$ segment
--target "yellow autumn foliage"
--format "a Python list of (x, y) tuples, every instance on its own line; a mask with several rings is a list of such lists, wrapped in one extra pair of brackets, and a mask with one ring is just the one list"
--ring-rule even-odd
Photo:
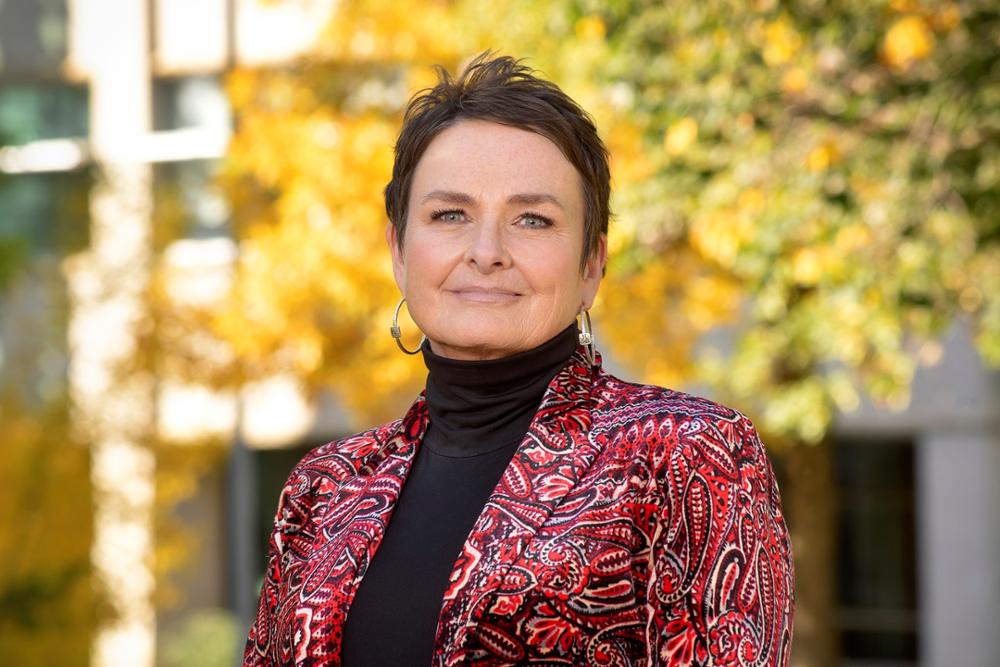
[(806, 89), (808, 82), (808, 75), (803, 67), (792, 67), (783, 74), (781, 80), (781, 89), (787, 93), (799, 93)]
[[(382, 191), (390, 176), (393, 145), (405, 102), (412, 94), (438, 80), (430, 64), (441, 64), (455, 72), (462, 61), (486, 47), (531, 58), (531, 64), (559, 81), (602, 125), (622, 172), (647, 173), (653, 168), (645, 157), (642, 136), (619, 118), (614, 105), (588, 75), (602, 56), (605, 25), (600, 15), (584, 16), (562, 26), (569, 38), (558, 42), (537, 39), (546, 33), (559, 1), (498, 0), (494, 3), (357, 0), (341, 4), (317, 48), (297, 67), (284, 70), (235, 70), (226, 81), (227, 91), (238, 113), (238, 129), (231, 144), (222, 182), (233, 209), (240, 250), (230, 292), (220, 302), (198, 312), (171, 312), (173, 344), (203, 364), (180, 363), (192, 374), (226, 384), (290, 373), (308, 390), (334, 388), (358, 424), (391, 417), (410, 399), (424, 377), (419, 360), (400, 354), (387, 331), (399, 295), (391, 274)], [(404, 313), (401, 323), (408, 346), (414, 347), (420, 336)], [(219, 344), (195, 344), (182, 332), (208, 332)], [(356, 380), (367, 375), (381, 378), (377, 390)], [(540, 45), (528, 53), (522, 47), (526, 41)]]
[(809, 170), (813, 172), (821, 172), (826, 170), (839, 161), (841, 157), (840, 149), (834, 141), (828, 139), (821, 142), (810, 151), (806, 158), (806, 164)]
[(340, 3), (334, 18), (328, 27), (314, 57), (337, 61), (359, 63), (409, 62), (415, 60), (453, 64), (457, 54), (466, 53), (476, 46), (468, 40), (476, 38), (460, 22), (453, 3), (442, 0), (431, 0), (417, 3), (394, 0), (366, 0)]
[(916, 62), (927, 58), (934, 49), (934, 37), (924, 18), (916, 15), (909, 15), (896, 20), (886, 33), (882, 46), (881, 55), (884, 61), (893, 69), (899, 71), (906, 69)]
[(4, 664), (31, 665), (74, 665), (87, 652), (95, 618), (94, 610), (101, 607), (100, 592), (92, 585), (89, 552), (93, 531), (91, 519), (92, 491), (89, 484), (89, 451), (73, 436), (67, 409), (47, 409), (41, 412), (0, 390), (0, 419), (4, 427), (2, 459), (0, 463), (0, 557), (0, 640)]
[(803, 43), (802, 38), (787, 16), (783, 16), (769, 23), (765, 26), (763, 57), (765, 62), (771, 66), (779, 66), (790, 62), (798, 55)]
[(689, 236), (691, 246), (705, 258), (727, 268), (732, 267), (743, 244), (752, 238), (754, 228), (751, 215), (756, 195), (746, 195), (746, 209), (727, 208), (709, 211), (696, 215), (691, 225)]
[[(683, 316), (681, 311), (683, 298), (679, 292), (670, 290), (683, 273), (684, 258), (674, 256), (677, 262), (661, 263), (641, 272), (630, 274), (608, 274), (593, 312), (598, 334), (608, 338), (608, 348), (614, 350), (615, 357), (640, 373), (641, 377), (664, 386), (679, 386), (691, 373), (691, 351), (697, 339), (697, 332)], [(641, 335), (644, 345), (634, 345)], [(599, 345), (605, 346), (603, 340), (598, 340)]]
[(587, 40), (598, 40), (603, 39), (606, 33), (606, 27), (604, 21), (598, 16), (590, 15), (579, 18), (575, 25), (575, 32), (577, 37)]
[(697, 139), (698, 133), (698, 126), (697, 121), (690, 117), (686, 117), (676, 121), (669, 126), (664, 136), (664, 145), (667, 151), (671, 155), (676, 156), (680, 155), (686, 151), (694, 144)]
[[(887, 31), (853, 31), (852, 23), (837, 23), (839, 32), (807, 30), (813, 9), (760, 0), (742, 10), (738, 3), (672, 4), (629, 16), (610, 9), (581, 14), (562, 0), (432, 1), (354, 0), (342, 3), (317, 50), (298, 67), (282, 72), (236, 71), (229, 77), (228, 90), (240, 117), (224, 182), (236, 213), (241, 252), (231, 297), (206, 316), (215, 335), (230, 344), (246, 375), (293, 371), (309, 388), (334, 387), (364, 421), (394, 414), (422, 380), (423, 365), (397, 351), (386, 329), (398, 296), (389, 269), (381, 195), (391, 164), (391, 146), (407, 98), (437, 80), (430, 65), (438, 62), (454, 72), (474, 54), (487, 48), (525, 58), (591, 112), (610, 150), (615, 193), (609, 245), (613, 258), (593, 316), (610, 354), (648, 380), (677, 387), (697, 374), (695, 347), (704, 332), (748, 312), (777, 329), (794, 320), (781, 335), (801, 338), (747, 347), (747, 355), (801, 354), (814, 364), (828, 356), (854, 363), (872, 353), (872, 337), (883, 337), (878, 349), (892, 350), (893, 338), (851, 307), (888, 309), (889, 295), (871, 307), (864, 296), (874, 282), (890, 295), (902, 283), (936, 289), (895, 253), (905, 220), (905, 183), (898, 178), (913, 153), (880, 144), (879, 128), (894, 129), (911, 117), (897, 106), (871, 105), (866, 95), (886, 84), (871, 54), (895, 72), (935, 56), (935, 32), (962, 32), (964, 8), (899, 0), (890, 6)], [(960, 277), (964, 245), (940, 244), (956, 250), (940, 263), (945, 289), (960, 291), (970, 309), (986, 301)], [(748, 362), (759, 381), (748, 397), (772, 390), (783, 377), (759, 359)], [(795, 431), (798, 408), (763, 426), (777, 432)], [(869, 27), (887, 19), (882, 9), (852, 9)], [(359, 374), (381, 377), (377, 392), (352, 382)], [(404, 314), (402, 323), (408, 346), (416, 343), (419, 334)], [(849, 126), (841, 123), (846, 107), (865, 118)], [(871, 267), (898, 264), (901, 270), (886, 277)], [(858, 45), (830, 38), (837, 34), (858, 34)], [(809, 338), (810, 324), (837, 336)], [(635, 342), (655, 340), (655, 355)], [(838, 402), (851, 403), (841, 386)]]
[(956, 2), (949, 2), (932, 14), (930, 18), (931, 24), (935, 30), (946, 33), (951, 31), (959, 26), (962, 20), (961, 11)]

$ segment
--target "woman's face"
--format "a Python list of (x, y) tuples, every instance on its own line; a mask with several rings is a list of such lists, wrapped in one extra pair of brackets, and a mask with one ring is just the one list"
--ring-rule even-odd
[(406, 299), (409, 313), (428, 339), (435, 354), (456, 359), (485, 359), (505, 357), (543, 344), (569, 325), (582, 308), (590, 308), (598, 288), (606, 256), (606, 240), (602, 237), (598, 247), (580, 272), (584, 232), (584, 201), (579, 174), (554, 143), (539, 134), (487, 121), (464, 120), (440, 132), (427, 147), (414, 172), (408, 202), (408, 216), (404, 246), (400, 249), (392, 225), (387, 230), (396, 282)]

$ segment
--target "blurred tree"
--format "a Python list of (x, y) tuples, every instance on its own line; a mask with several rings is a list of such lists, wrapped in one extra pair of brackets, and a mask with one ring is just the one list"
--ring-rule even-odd
[(646, 380), (669, 386), (708, 382), (722, 397), (752, 414), (774, 447), (788, 452), (799, 582), (796, 663), (822, 665), (834, 662), (831, 573), (832, 491), (825, 435), (836, 411), (854, 409), (863, 394), (895, 407), (905, 405), (916, 366), (941, 357), (940, 334), (957, 318), (970, 323), (985, 360), (1000, 364), (1000, 256), (997, 252), (1000, 96), (996, 65), (998, 15), (989, 2), (705, 0), (664, 3), (640, 0), (394, 2), (359, 0), (344, 3), (317, 51), (299, 66), (278, 71), (238, 70), (228, 80), (238, 124), (224, 179), (233, 207), (241, 251), (231, 295), (208, 310), (169, 313), (164, 335), (179, 373), (223, 385), (290, 371), (309, 388), (333, 387), (364, 422), (396, 415), (424, 377), (421, 365), (397, 352), (385, 331), (397, 296), (383, 239), (382, 188), (389, 178), (392, 141), (408, 94), (432, 81), (430, 62), (451, 67), (485, 47), (527, 57), (593, 113), (613, 153), (616, 218), (610, 240), (612, 262), (595, 314), (612, 356), (629, 364)]
[[(717, 2), (693, 3), (618, 3), (609, 23), (610, 57), (601, 74), (628, 91), (630, 115), (643, 134), (651, 172), (644, 179), (618, 183), (621, 226), (628, 234), (620, 249), (614, 278), (659, 296), (665, 291), (648, 277), (681, 260), (692, 263), (662, 307), (636, 309), (644, 331), (669, 331), (679, 318), (701, 334), (720, 325), (734, 325), (733, 353), (688, 347), (685, 355), (759, 417), (765, 430), (807, 442), (820, 442), (836, 409), (853, 409), (863, 392), (896, 406), (905, 405), (917, 361), (934, 361), (941, 355), (937, 338), (957, 316), (970, 320), (985, 359), (1000, 364), (1000, 195), (997, 185), (1000, 174), (1000, 87), (995, 76), (998, 18), (990, 3), (891, 3)], [(662, 374), (656, 362), (639, 350), (633, 360), (654, 378)], [(611, 326), (611, 337), (623, 342), (632, 338), (628, 330)], [(610, 306), (615, 293), (634, 294), (626, 289), (605, 291)], [(701, 301), (726, 305), (703, 310)]]
[(22, 239), (10, 236), (0, 236), (0, 289), (11, 282), (18, 271), (21, 267), (25, 253), (25, 244)]
[[(22, 264), (26, 249), (24, 240), (15, 236), (4, 226), (0, 226), (0, 290), (11, 282)], [(0, 173), (0, 189), (5, 185), (7, 178), (5, 174)], [(7, 138), (0, 133), (0, 147), (7, 143)]]
[[(361, 422), (390, 418), (411, 400), (423, 377), (419, 363), (400, 354), (386, 332), (398, 297), (384, 240), (385, 216), (380, 193), (391, 173), (392, 145), (408, 95), (435, 80), (429, 64), (440, 63), (454, 70), (462, 59), (488, 47), (523, 53), (520, 44), (548, 44), (533, 58), (561, 81), (595, 112), (606, 107), (591, 77), (603, 48), (600, 21), (587, 23), (560, 2), (509, 1), (493, 3), (346, 2), (316, 52), (295, 68), (276, 70), (240, 70), (228, 77), (228, 92), (236, 111), (237, 128), (222, 181), (233, 207), (234, 225), (241, 247), (233, 290), (225, 301), (200, 310), (178, 311), (170, 304), (162, 307), (164, 348), (172, 350), (179, 364), (168, 363), (182, 376), (225, 386), (289, 371), (309, 389), (335, 388)], [(206, 330), (227, 343), (225, 347), (205, 345)], [(367, 376), (380, 378), (377, 388), (354, 380)], [(498, 25), (505, 25), (502, 40), (495, 33)], [(403, 324), (415, 341), (419, 334)]]
[[(891, 406), (905, 406), (917, 364), (937, 362), (943, 350), (937, 340), (956, 318), (970, 323), (985, 361), (1000, 364), (1000, 192), (1000, 79), (996, 75), (1000, 16), (989, 2), (830, 2), (757, 0), (665, 3), (640, 1), (615, 3), (604, 13), (609, 47), (600, 77), (630, 101), (628, 113), (643, 136), (649, 171), (643, 178), (617, 182), (621, 237), (602, 312), (613, 349), (657, 382), (672, 384), (694, 376), (710, 382), (723, 398), (753, 414), (773, 447), (787, 446), (786, 503), (790, 506), (798, 576), (795, 663), (828, 666), (836, 661), (833, 573), (835, 500), (826, 434), (836, 410), (853, 410), (863, 393)], [(634, 343), (637, 331), (655, 333), (670, 362)]]
[(0, 422), (4, 433), (0, 450), (0, 640), (4, 663), (23, 665), (87, 665), (90, 638), (99, 605), (90, 579), (91, 501), (88, 453), (72, 432), (63, 378), (65, 367), (65, 301), (62, 280), (52, 262), (22, 260), (18, 271), (0, 293), (0, 311), (5, 319), (0, 327)]
[(65, 286), (53, 257), (36, 247), (42, 245), (64, 252), (79, 246), (79, 235), (71, 233), (88, 219), (80, 209), (82, 189), (64, 179), (58, 181), (62, 195), (46, 230), (31, 229), (17, 207), (17, 191), (25, 177), (0, 174), (0, 420), (3, 436), (0, 452), (0, 643), (5, 664), (86, 666), (89, 661), (89, 642), (100, 605), (93, 590), (90, 570), (91, 500), (88, 453), (72, 432), (65, 389)]
[(0, 401), (0, 418), (4, 426), (3, 455), (0, 459), (0, 506), (2, 513), (0, 540), (0, 639), (6, 663), (22, 665), (88, 665), (89, 641), (95, 618), (95, 597), (91, 587), (89, 556), (91, 522), (87, 451), (70, 437), (66, 412), (58, 406), (39, 415), (36, 409), (26, 409), (8, 396)]
[(243, 657), (238, 649), (240, 645), (238, 636), (241, 631), (231, 611), (221, 609), (204, 609), (193, 613), (178, 624), (178, 627), (166, 633), (159, 645), (158, 656), (158, 664), (162, 667), (230, 667)]

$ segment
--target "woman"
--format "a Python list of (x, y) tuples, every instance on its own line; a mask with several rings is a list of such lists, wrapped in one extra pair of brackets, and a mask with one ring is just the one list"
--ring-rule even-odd
[(455, 81), (443, 72), (440, 84), (411, 101), (396, 148), (394, 171), (385, 193), (394, 274), (410, 314), (426, 338), (420, 348), (429, 371), (426, 390), (401, 419), (314, 449), (293, 470), (281, 494), (259, 608), (245, 651), (245, 665), (515, 665), (782, 665), (789, 656), (793, 599), (790, 546), (771, 469), (753, 425), (737, 411), (679, 392), (624, 382), (604, 372), (589, 333), (589, 314), (605, 268), (609, 189), (608, 154), (587, 114), (559, 90), (510, 58), (482, 55)]

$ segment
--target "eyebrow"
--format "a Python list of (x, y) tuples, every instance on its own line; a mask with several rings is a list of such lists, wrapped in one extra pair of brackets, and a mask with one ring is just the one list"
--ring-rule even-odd
[(561, 209), (564, 209), (563, 205), (557, 198), (550, 194), (546, 193), (519, 193), (508, 198), (508, 203), (527, 205), (535, 205), (543, 203), (550, 203)]
[(433, 199), (455, 204), (473, 205), (475, 201), (471, 196), (461, 192), (451, 191), (435, 190), (425, 195), (421, 201), (422, 203)]
[[(536, 205), (543, 203), (550, 203), (565, 211), (563, 204), (553, 195), (546, 193), (517, 193), (507, 198), (507, 204)], [(421, 201), (426, 202), (432, 199), (454, 204), (460, 204), (470, 206), (476, 203), (473, 197), (465, 193), (454, 191), (435, 190), (425, 195)]]

